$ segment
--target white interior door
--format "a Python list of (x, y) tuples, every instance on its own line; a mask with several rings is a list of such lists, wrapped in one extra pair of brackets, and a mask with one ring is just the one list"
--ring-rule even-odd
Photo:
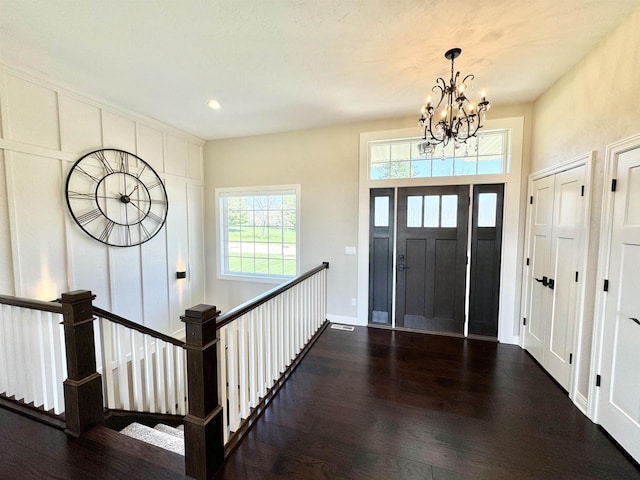
[(601, 424), (635, 459), (640, 461), (640, 188), (640, 147), (618, 155), (617, 174), (617, 187), (614, 196), (612, 228), (608, 278), (609, 288), (606, 299), (603, 333), (603, 344), (601, 370), (601, 389), (599, 393), (598, 419)]
[(543, 365), (554, 378), (568, 391), (571, 377), (571, 361), (574, 344), (575, 325), (577, 316), (578, 274), (580, 260), (584, 199), (581, 193), (586, 167), (582, 166), (556, 174), (555, 179), (553, 209), (553, 222), (550, 259), (548, 287), (551, 293), (551, 301), (548, 307), (544, 338)]
[(548, 287), (548, 267), (551, 250), (554, 191), (554, 176), (549, 176), (533, 181), (532, 195), (534, 199), (530, 219), (530, 250), (529, 287), (528, 296), (529, 314), (525, 328), (525, 335), (524, 346), (539, 362), (543, 364), (545, 325), (548, 314), (552, 291)]

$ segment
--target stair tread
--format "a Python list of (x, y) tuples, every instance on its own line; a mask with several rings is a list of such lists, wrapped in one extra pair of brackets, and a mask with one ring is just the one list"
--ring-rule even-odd
[(184, 440), (172, 435), (138, 423), (134, 422), (120, 431), (120, 433), (128, 436), (182, 455), (184, 455)]
[(183, 431), (165, 424), (159, 423), (154, 428), (154, 429), (173, 436), (180, 439), (184, 439), (184, 433)]

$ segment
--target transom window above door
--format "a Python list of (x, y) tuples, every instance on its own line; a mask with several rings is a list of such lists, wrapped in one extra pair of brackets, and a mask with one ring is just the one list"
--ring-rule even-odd
[(477, 138), (471, 139), (465, 144), (458, 146), (453, 141), (445, 147), (438, 145), (430, 159), (418, 153), (418, 145), (425, 141), (421, 138), (399, 139), (375, 141), (368, 142), (369, 176), (370, 180), (379, 180), (397, 178), (415, 178), (497, 174), (507, 173), (508, 129), (488, 131), (478, 134)]

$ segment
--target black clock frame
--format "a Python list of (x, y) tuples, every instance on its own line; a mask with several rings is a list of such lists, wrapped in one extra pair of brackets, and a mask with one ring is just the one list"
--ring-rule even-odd
[[(155, 237), (165, 225), (168, 212), (168, 198), (164, 184), (155, 170), (139, 156), (120, 149), (105, 148), (89, 152), (76, 161), (69, 171), (65, 185), (65, 196), (68, 209), (75, 222), (86, 234), (104, 244), (116, 247), (128, 247), (141, 245)], [(108, 211), (106, 201), (118, 202), (124, 206), (124, 219), (114, 220)], [(83, 179), (91, 187), (81, 191), (69, 190), (73, 179), (77, 177)], [(110, 238), (114, 228), (122, 229), (123, 242), (117, 243)], [(107, 192), (100, 191), (114, 185), (114, 179), (118, 187), (122, 186), (122, 191), (109, 196)], [(138, 237), (133, 240), (131, 228), (138, 228)], [(130, 163), (136, 163), (137, 171), (130, 171)], [(144, 221), (150, 221), (153, 228), (147, 229)], [(128, 214), (130, 206), (133, 207), (131, 221)], [(82, 207), (74, 210), (72, 203)], [(95, 231), (96, 224), (103, 226)], [(95, 207), (87, 211), (84, 207)], [(109, 157), (115, 158), (115, 162), (110, 161)], [(143, 175), (150, 180), (140, 179)], [(95, 172), (96, 168), (102, 171)]]

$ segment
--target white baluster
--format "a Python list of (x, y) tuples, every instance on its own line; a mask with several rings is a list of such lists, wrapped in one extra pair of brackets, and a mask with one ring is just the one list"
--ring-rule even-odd
[(138, 411), (144, 411), (142, 379), (141, 358), (141, 351), (142, 347), (140, 341), (141, 334), (132, 329), (130, 331), (131, 353), (132, 389), (133, 387), (133, 408)]
[(254, 331), (257, 342), (257, 347), (258, 367), (257, 372), (258, 396), (263, 398), (266, 392), (265, 364), (264, 360), (266, 351), (264, 342), (265, 342), (263, 318), (261, 311), (255, 316)]
[(250, 407), (255, 407), (258, 402), (258, 369), (259, 371), (261, 361), (257, 351), (259, 347), (259, 341), (257, 341), (257, 331), (256, 316), (253, 311), (252, 311), (249, 317), (248, 339), (249, 361), (249, 387)]
[(229, 425), (228, 418), (227, 393), (227, 327), (225, 326), (218, 331), (219, 339), (217, 351), (218, 361), (218, 400), (223, 410), (222, 418), (223, 420), (223, 433), (224, 443), (228, 442), (229, 433), (228, 429)]
[(62, 324), (63, 318), (61, 314), (57, 314), (52, 317), (52, 329), (54, 333), (54, 347), (56, 371), (57, 372), (56, 393), (58, 406), (58, 410), (53, 409), (56, 414), (62, 413), (65, 407), (64, 398), (63, 382), (67, 379), (68, 375), (67, 368), (64, 329)]
[(179, 415), (185, 415), (186, 392), (185, 388), (186, 384), (185, 377), (185, 362), (184, 349), (178, 346), (172, 345), (173, 352), (176, 364), (176, 402), (178, 406), (176, 413)]
[(0, 344), (3, 348), (0, 348), (0, 394), (7, 394), (9, 382), (7, 377), (9, 368), (7, 362), (7, 349), (9, 342), (5, 328), (5, 311), (6, 305), (0, 305)]
[(149, 412), (156, 412), (156, 397), (154, 387), (153, 364), (153, 337), (145, 335), (143, 339), (144, 345), (143, 361), (144, 369), (144, 390), (145, 400), (144, 404)]
[(247, 339), (247, 326), (248, 316), (244, 315), (237, 320), (239, 324), (238, 337), (239, 374), (240, 404), (240, 415), (242, 419), (246, 418), (249, 414), (248, 403), (248, 362)]
[(232, 322), (228, 327), (227, 337), (228, 343), (228, 353), (227, 358), (228, 374), (229, 421), (229, 427), (231, 432), (235, 432), (238, 428), (239, 422), (238, 391), (238, 366), (237, 343), (237, 322)]
[(157, 390), (156, 394), (157, 404), (157, 408), (160, 413), (165, 413), (167, 410), (167, 400), (165, 368), (164, 351), (164, 345), (160, 340), (156, 339), (155, 342), (155, 355), (156, 377), (156, 382)]
[(165, 348), (167, 363), (167, 367), (165, 375), (165, 381), (167, 385), (167, 390), (168, 396), (167, 400), (168, 404), (168, 412), (172, 414), (176, 414), (176, 391), (175, 387), (176, 383), (175, 368), (175, 359), (173, 353), (172, 344), (164, 342), (165, 344)]
[(101, 352), (103, 368), (103, 379), (104, 389), (106, 393), (105, 400), (108, 408), (117, 408), (117, 405), (115, 397), (115, 386), (113, 366), (114, 359), (113, 354), (114, 349), (113, 340), (114, 334), (113, 332), (112, 323), (102, 318), (99, 318), (100, 334), (102, 346)]
[(131, 410), (130, 394), (129, 385), (130, 385), (128, 367), (128, 362), (127, 357), (131, 350), (127, 329), (120, 325), (116, 325), (116, 332), (118, 359), (118, 365), (117, 369), (118, 375), (118, 382), (120, 406), (118, 407), (127, 410)]

